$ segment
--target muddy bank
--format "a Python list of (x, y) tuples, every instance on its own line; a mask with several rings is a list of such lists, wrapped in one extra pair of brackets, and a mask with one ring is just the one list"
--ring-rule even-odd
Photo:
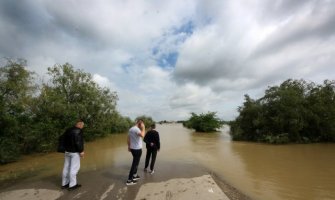
[[(206, 169), (193, 164), (161, 162), (156, 166), (155, 174), (152, 175), (144, 172), (140, 166), (138, 173), (141, 177), (138, 184), (130, 186), (125, 185), (130, 165), (125, 165), (113, 166), (110, 168), (99, 170), (79, 173), (78, 180), (82, 187), (74, 191), (61, 190), (60, 187), (61, 178), (54, 176), (49, 177), (38, 180), (34, 180), (29, 178), (22, 180), (5, 184), (5, 188), (0, 188), (0, 200), (4, 199), (8, 200), (15, 199), (57, 199), (61, 200), (70, 199), (96, 200), (113, 199), (135, 199), (140, 190), (141, 186), (146, 185), (145, 193), (153, 198), (163, 193), (171, 197), (179, 191), (181, 187), (164, 188), (159, 184), (169, 183), (173, 185), (177, 181), (185, 183), (183, 187), (186, 189), (201, 187), (201, 184), (207, 184), (203, 180), (212, 178), (214, 183), (212, 189), (208, 188), (206, 191), (220, 196), (220, 192), (216, 187), (220, 189), (228, 198), (233, 200), (238, 199), (249, 199), (249, 198)], [(194, 196), (184, 193), (180, 194), (194, 200)], [(152, 186), (150, 190), (150, 184), (157, 184)], [(169, 198), (172, 199), (179, 199), (177, 198)], [(177, 189), (175, 192), (173, 188)]]

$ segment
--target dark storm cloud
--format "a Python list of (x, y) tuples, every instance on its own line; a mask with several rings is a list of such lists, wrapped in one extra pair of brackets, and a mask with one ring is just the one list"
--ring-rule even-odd
[(271, 1), (265, 0), (261, 3), (263, 3), (263, 5), (261, 5), (260, 10), (259, 17), (260, 15), (261, 20), (268, 21), (273, 21), (282, 20), (282, 19), (295, 13), (303, 7), (312, 3), (312, 4), (321, 2), (323, 1), (307, 0), (273, 0)]
[(5, 0), (0, 2), (0, 33), (1, 39), (0, 48), (0, 52), (2, 56), (19, 56), (17, 52), (21, 52), (20, 48), (26, 48), (26, 45), (32, 45), (33, 38), (37, 38), (41, 36), (46, 31), (46, 27), (48, 24), (48, 16), (38, 5), (33, 2), (25, 1), (15, 1)]
[(215, 81), (215, 80), (223, 78), (235, 78), (238, 73), (239, 69), (238, 68), (238, 62), (237, 64), (235, 60), (229, 58), (216, 60), (210, 57), (207, 58), (209, 59), (213, 59), (210, 63), (204, 62), (206, 63), (194, 63), (190, 69), (177, 68), (175, 71), (174, 76), (175, 80), (180, 83), (185, 83), (189, 81), (193, 81), (200, 85), (204, 86), (210, 84), (211, 81)]
[(99, 32), (98, 26), (101, 25), (95, 23), (86, 16), (85, 13), (89, 12), (90, 7), (81, 7), (71, 0), (70, 2), (56, 6), (50, 3), (45, 5), (47, 11), (52, 18), (52, 26), (56, 27), (59, 32), (59, 38), (63, 34), (75, 41), (81, 45), (88, 45), (98, 48), (101, 44), (101, 46), (105, 46), (107, 41), (100, 37)]
[[(4, 0), (0, 2), (0, 15), (3, 21), (4, 21), (10, 26), (15, 26), (19, 31), (23, 31), (28, 32), (31, 34), (37, 34), (41, 33), (42, 29), (48, 22), (48, 16), (38, 4), (34, 3), (34, 1), (18, 1)], [(6, 30), (6, 27), (1, 27), (5, 30)]]
[[(60, 47), (60, 45), (71, 47), (72, 46), (87, 46), (91, 48), (98, 48), (98, 46), (104, 44), (105, 41), (99, 41), (94, 26), (87, 20), (82, 18), (81, 15), (84, 11), (74, 9), (75, 6), (73, 2), (71, 3), (55, 5), (47, 2), (29, 1), (16, 1), (7, 0), (3, 1), (0, 1), (0, 30), (1, 41), (0, 48), (1, 56), (10, 57), (27, 57), (35, 53), (43, 54), (46, 50), (50, 50), (50, 55), (54, 48)], [(50, 46), (48, 43), (55, 45)]]
[[(202, 1), (181, 1), (177, 0), (159, 1), (135, 0), (137, 1), (111, 0), (84, 1), (80, 0), (1, 0), (0, 5), (0, 57), (25, 58), (37, 74), (44, 74), (46, 67), (67, 62), (92, 74), (99, 83), (120, 87), (120, 110), (131, 115), (142, 112), (145, 107), (157, 108), (161, 110), (159, 119), (163, 119), (168, 115), (171, 119), (178, 115), (180, 120), (198, 107), (200, 111), (213, 110), (220, 110), (222, 100), (231, 109), (227, 115), (232, 116), (243, 98), (243, 94), (264, 89), (269, 85), (273, 85), (290, 78), (302, 78), (313, 81), (334, 77), (335, 49), (335, 0), (286, 0), (224, 1), (220, 0)], [(133, 106), (135, 94), (143, 109)], [(146, 92), (148, 88), (155, 94), (154, 99)], [(139, 88), (142, 92), (138, 98)]]
[[(281, 27), (273, 34), (254, 52), (254, 56), (262, 56), (274, 53), (281, 50), (286, 47), (296, 43), (303, 42), (312, 39), (324, 41), (335, 35), (335, 1), (313, 1), (313, 3), (306, 1), (305, 4), (309, 3), (307, 8), (298, 4), (302, 7), (297, 7), (295, 2), (290, 12), (291, 16), (291, 20), (286, 24)], [(286, 2), (279, 10), (286, 14), (288, 8), (293, 4)], [(307, 12), (304, 17), (298, 15), (303, 15), (299, 11), (303, 12)], [(269, 13), (271, 17), (271, 8)], [(293, 13), (294, 10), (297, 13)]]
[[(251, 2), (248, 8), (236, 2), (224, 3), (224, 9), (215, 6), (214, 10), (226, 10), (222, 15), (214, 11), (216, 19), (207, 31), (195, 32), (193, 37), (187, 42), (181, 52), (174, 75), (175, 80), (179, 83), (193, 82), (201, 86), (210, 86), (214, 92), (257, 88), (290, 78), (312, 77), (320, 69), (329, 71), (334, 59), (328, 56), (334, 51), (330, 44), (334, 42), (335, 30), (335, 1), (297, 0), (299, 1), (280, 0), (282, 1), (261, 1)], [(314, 52), (313, 47), (320, 48)], [(230, 22), (239, 22), (238, 24)]]

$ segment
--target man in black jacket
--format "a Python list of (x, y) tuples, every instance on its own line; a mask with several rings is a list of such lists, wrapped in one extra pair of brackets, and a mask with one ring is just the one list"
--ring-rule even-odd
[(146, 134), (144, 138), (144, 142), (146, 143), (147, 152), (146, 156), (145, 165), (144, 171), (147, 171), (147, 168), (149, 164), (150, 158), (151, 156), (151, 160), (150, 169), (149, 173), (153, 174), (154, 172), (154, 167), (156, 159), (157, 153), (160, 149), (160, 142), (159, 133), (154, 129), (156, 128), (155, 124), (152, 124), (151, 126), (151, 130), (149, 130)]
[(84, 126), (84, 122), (82, 120), (78, 120), (75, 125), (75, 126), (68, 129), (66, 131), (64, 134), (65, 157), (64, 166), (62, 176), (62, 189), (74, 190), (75, 189), (81, 187), (81, 185), (77, 183), (77, 174), (80, 168), (80, 157), (84, 157), (84, 147), (83, 132), (82, 130)]

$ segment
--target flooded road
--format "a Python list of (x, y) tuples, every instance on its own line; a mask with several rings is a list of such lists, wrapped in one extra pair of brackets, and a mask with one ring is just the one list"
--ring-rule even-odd
[[(158, 154), (156, 168), (157, 173), (165, 173), (159, 169), (165, 163), (178, 163), (203, 166), (245, 194), (254, 199), (335, 199), (335, 144), (276, 145), (271, 145), (242, 142), (232, 142), (228, 133), (228, 128), (224, 128), (221, 133), (197, 133), (185, 128), (180, 124), (165, 124), (156, 126), (160, 133), (161, 141), (161, 150)], [(130, 166), (131, 156), (127, 150), (126, 141), (126, 134), (117, 134), (85, 144), (85, 156), (81, 164), (81, 172), (88, 172), (107, 168), (116, 169), (121, 167)], [(51, 153), (47, 155), (26, 156), (21, 161), (0, 167), (0, 181), (22, 177), (35, 180), (48, 176), (60, 175), (63, 163), (63, 155), (58, 153)], [(143, 168), (145, 154), (142, 154), (140, 169)]]

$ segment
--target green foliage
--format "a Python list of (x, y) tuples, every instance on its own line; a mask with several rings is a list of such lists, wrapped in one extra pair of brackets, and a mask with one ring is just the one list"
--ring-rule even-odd
[(37, 112), (36, 112), (40, 119), (39, 123), (44, 123), (47, 121), (52, 122), (57, 121), (54, 127), (57, 134), (53, 135), (45, 134), (44, 140), (48, 140), (51, 138), (57, 138), (59, 134), (63, 132), (64, 128), (68, 127), (74, 124), (74, 120), (81, 118), (85, 123), (85, 139), (88, 140), (103, 136), (111, 132), (111, 124), (113, 117), (116, 113), (115, 109), (116, 103), (118, 99), (116, 93), (110, 92), (109, 89), (99, 87), (93, 80), (91, 74), (78, 70), (74, 70), (70, 64), (67, 63), (63, 65), (56, 65), (52, 68), (48, 68), (49, 75), (51, 76), (51, 83), (43, 85), (40, 97), (36, 107)]
[(202, 114), (198, 115), (194, 113), (191, 113), (192, 116), (186, 121), (182, 123), (185, 127), (194, 129), (198, 132), (214, 132), (222, 126), (222, 123), (220, 119), (216, 116), (216, 112), (209, 112), (206, 114)]
[(239, 115), (234, 121), (230, 122), (232, 135), (234, 140), (260, 141), (270, 143), (281, 143), (296, 142), (300, 143), (311, 142), (335, 142), (335, 82), (326, 80), (323, 85), (317, 85), (313, 83), (308, 83), (303, 80), (289, 80), (285, 81), (279, 86), (270, 87), (265, 91), (265, 95), (261, 98), (257, 100), (253, 100), (246, 94), (245, 101), (242, 107), (238, 108)]
[(128, 117), (124, 117), (117, 113), (116, 112), (111, 121), (111, 133), (122, 133), (128, 131), (128, 129), (135, 123)]
[[(111, 114), (115, 112), (116, 101), (118, 100), (117, 96), (115, 92), (111, 92), (106, 88), (100, 88), (92, 79), (91, 74), (80, 71), (81, 70), (74, 71), (73, 67), (69, 63), (64, 65), (57, 65), (52, 68), (49, 68), (49, 73), (52, 77), (52, 82), (53, 84), (50, 93), (52, 95), (59, 96), (60, 103), (65, 104), (66, 109), (75, 110), (78, 116), (87, 116), (87, 119), (96, 117), (90, 113), (101, 114)], [(96, 110), (100, 111), (97, 113), (93, 112)], [(50, 89), (50, 87), (46, 86), (46, 89)]]
[(31, 123), (33, 115), (31, 107), (31, 104), (33, 100), (33, 95), (36, 88), (32, 81), (33, 80), (32, 76), (33, 74), (25, 69), (26, 61), (22, 60), (12, 61), (14, 60), (7, 60), (7, 64), (0, 68), (0, 163), (11, 162), (17, 160), (21, 149), (24, 153), (29, 143), (24, 139), (31, 137), (29, 133)]
[(134, 120), (136, 121), (140, 119), (144, 122), (146, 129), (148, 129), (151, 125), (155, 123), (155, 122), (151, 117), (144, 115), (140, 116), (139, 116)]
[(48, 74), (51, 82), (43, 83), (38, 89), (34, 83), (33, 73), (25, 69), (26, 61), (22, 60), (8, 60), (6, 65), (0, 68), (0, 163), (2, 164), (18, 160), (21, 154), (26, 154), (36, 152), (45, 152), (54, 151), (59, 137), (68, 127), (73, 126), (76, 120), (80, 118), (85, 121), (84, 136), (86, 141), (101, 137), (107, 134), (119, 132), (125, 132), (133, 123), (129, 118), (121, 116), (116, 110), (116, 105), (118, 98), (116, 93), (112, 92), (108, 89), (99, 87), (92, 79), (91, 74), (78, 70), (74, 70), (70, 64), (56, 65), (48, 69)]
[(11, 162), (15, 161), (19, 158), (20, 154), (20, 153), (17, 141), (14, 140), (10, 138), (6, 138), (2, 137), (0, 139), (0, 164), (8, 163)]

